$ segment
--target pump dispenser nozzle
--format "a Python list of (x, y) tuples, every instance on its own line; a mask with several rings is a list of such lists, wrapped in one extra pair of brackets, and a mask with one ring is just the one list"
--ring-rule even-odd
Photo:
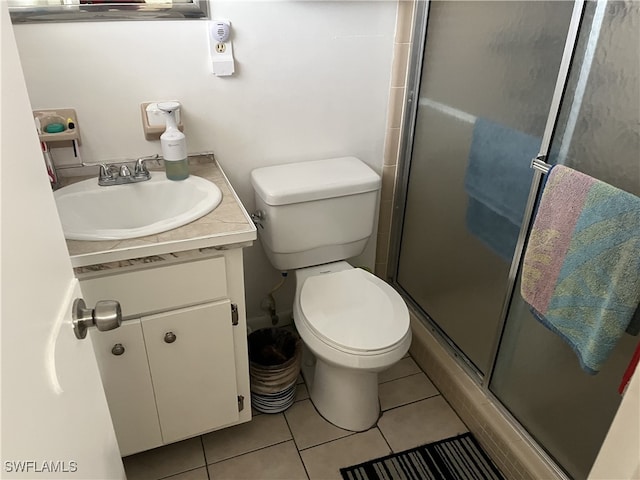
[(181, 106), (179, 102), (162, 102), (157, 104), (158, 109), (165, 113), (166, 123), (167, 128), (173, 128), (177, 129), (176, 111), (180, 110)]
[(166, 123), (166, 131), (160, 136), (162, 150), (167, 178), (171, 180), (182, 180), (189, 177), (186, 142), (185, 135), (178, 129), (176, 119), (176, 113), (180, 108), (180, 103), (176, 102), (163, 102), (157, 104), (159, 109), (164, 112)]

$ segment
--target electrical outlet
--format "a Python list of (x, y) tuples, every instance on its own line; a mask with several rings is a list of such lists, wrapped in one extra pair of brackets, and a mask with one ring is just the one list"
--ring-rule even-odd
[(218, 19), (209, 23), (209, 42), (212, 67), (212, 73), (217, 76), (232, 76), (235, 70), (233, 55), (233, 48), (231, 38), (231, 21), (223, 19)]

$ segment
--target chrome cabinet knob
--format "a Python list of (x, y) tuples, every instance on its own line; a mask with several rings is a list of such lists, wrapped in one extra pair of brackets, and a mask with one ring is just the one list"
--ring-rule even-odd
[(113, 355), (118, 356), (122, 355), (125, 351), (125, 347), (122, 344), (118, 343), (114, 345), (111, 351)]
[(166, 332), (164, 336), (164, 341), (167, 343), (172, 343), (176, 341), (177, 337), (173, 332)]

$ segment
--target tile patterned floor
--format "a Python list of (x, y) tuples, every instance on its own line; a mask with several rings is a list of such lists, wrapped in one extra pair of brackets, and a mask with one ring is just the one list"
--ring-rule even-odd
[(253, 421), (124, 458), (125, 471), (129, 480), (212, 480), (235, 479), (313, 480), (340, 479), (339, 468), (362, 462), (465, 432), (467, 428), (412, 359), (407, 356), (390, 369), (380, 374), (380, 400), (383, 412), (377, 426), (365, 432), (355, 433), (341, 429), (329, 423), (318, 414), (310, 400), (304, 382), (298, 385), (296, 401), (285, 413), (270, 415), (255, 414)]

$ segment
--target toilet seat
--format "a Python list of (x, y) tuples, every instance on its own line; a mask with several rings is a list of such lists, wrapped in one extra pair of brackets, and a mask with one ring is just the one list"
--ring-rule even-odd
[(300, 307), (305, 323), (316, 337), (324, 343), (340, 351), (361, 355), (376, 355), (392, 350), (405, 340), (409, 326), (409, 314), (405, 303), (395, 290), (377, 277), (361, 269), (351, 269), (308, 277), (300, 289)]

